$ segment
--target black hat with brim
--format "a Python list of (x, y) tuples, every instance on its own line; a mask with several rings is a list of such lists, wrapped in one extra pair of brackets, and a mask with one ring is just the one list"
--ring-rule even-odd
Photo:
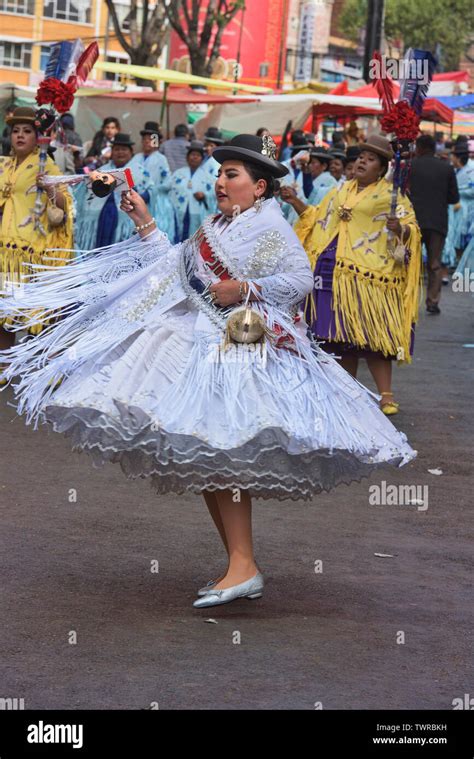
[(469, 153), (469, 149), (468, 142), (463, 141), (456, 144), (455, 144), (451, 151), (454, 155), (462, 156), (470, 154)]
[(335, 150), (330, 150), (329, 154), (331, 159), (339, 159), (344, 162), (348, 161), (347, 160), (347, 156), (344, 150), (333, 149)]
[(222, 145), (225, 143), (225, 139), (224, 139), (221, 131), (214, 127), (209, 127), (205, 134), (203, 139), (207, 142), (212, 143), (216, 145)]
[(298, 152), (305, 151), (307, 152), (313, 149), (314, 149), (314, 144), (312, 143), (307, 142), (305, 143), (298, 144), (291, 146), (291, 155), (293, 156), (297, 154)]
[(113, 146), (124, 146), (132, 148), (135, 143), (131, 139), (130, 135), (125, 133), (117, 133), (114, 138), (113, 142)]
[(360, 155), (360, 148), (357, 146), (349, 146), (346, 151), (346, 158), (347, 162), (352, 162), (356, 160)]
[(189, 156), (189, 153), (194, 151), (199, 152), (203, 155), (204, 155), (204, 146), (202, 142), (200, 141), (193, 141), (188, 145), (187, 149), (187, 153)]
[(159, 135), (160, 131), (160, 127), (158, 123), (159, 122), (149, 121), (145, 123), (144, 128), (140, 132), (140, 136), (156, 134)]
[(310, 157), (315, 158), (321, 161), (329, 164), (332, 157), (326, 149), (321, 147), (313, 147), (310, 152)]
[(288, 168), (276, 160), (276, 146), (271, 137), (259, 137), (255, 135), (245, 134), (235, 136), (227, 145), (214, 149), (213, 156), (220, 165), (227, 160), (238, 160), (251, 163), (260, 167), (267, 173), (276, 178), (286, 176), (289, 172)]

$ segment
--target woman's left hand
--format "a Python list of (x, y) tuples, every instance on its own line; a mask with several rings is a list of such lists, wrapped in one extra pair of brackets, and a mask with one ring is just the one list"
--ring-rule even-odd
[(43, 190), (48, 191), (48, 188), (46, 184), (45, 186), (44, 179), (46, 175), (45, 171), (40, 173), (39, 172), (36, 178), (36, 184), (38, 188)]
[(388, 230), (392, 232), (401, 239), (402, 232), (402, 228), (400, 222), (398, 218), (394, 216), (388, 216), (386, 225)]
[(209, 288), (211, 293), (216, 293), (216, 298), (214, 299), (214, 303), (221, 306), (228, 306), (228, 305), (240, 303), (241, 298), (240, 293), (240, 282), (237, 280), (228, 280), (220, 282), (214, 284)]

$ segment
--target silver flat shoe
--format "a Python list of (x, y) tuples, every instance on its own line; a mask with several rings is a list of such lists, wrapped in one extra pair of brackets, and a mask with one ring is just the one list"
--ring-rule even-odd
[(206, 595), (213, 586), (217, 584), (217, 580), (210, 580), (207, 584), (198, 590), (197, 593), (198, 596), (202, 596)]
[(226, 589), (210, 589), (200, 598), (193, 603), (194, 608), (201, 608), (215, 606), (227, 603), (239, 598), (255, 599), (263, 596), (264, 580), (262, 573), (258, 572), (255, 576), (244, 582)]

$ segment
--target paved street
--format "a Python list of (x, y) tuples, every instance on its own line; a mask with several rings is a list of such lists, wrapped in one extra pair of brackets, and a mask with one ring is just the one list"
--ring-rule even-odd
[[(145, 481), (128, 482), (116, 465), (95, 471), (88, 457), (71, 453), (68, 440), (43, 428), (34, 432), (7, 404), (12, 390), (0, 394), (1, 452), (0, 500), (1, 504), (0, 698), (25, 698), (25, 708), (145, 709), (157, 702), (160, 709), (313, 709), (318, 701), (326, 709), (451, 709), (453, 700), (472, 692), (472, 621), (473, 377), (474, 345), (474, 299), (443, 289), (442, 316), (422, 316), (418, 326), (414, 365), (395, 369), (395, 387), (403, 409), (395, 421), (419, 452), (418, 459), (403, 469), (378, 471), (370, 480), (318, 496), (309, 504), (256, 501), (254, 509), (256, 556), (267, 580), (263, 600), (243, 600), (211, 610), (193, 610), (194, 591), (223, 568), (224, 552), (200, 496), (158, 498)], [(383, 481), (398, 485), (429, 485), (428, 509), (413, 505), (370, 505), (369, 486)], [(150, 572), (151, 561), (159, 561), (159, 573)], [(322, 560), (322, 572), (315, 573), (315, 562)], [(429, 474), (428, 469), (441, 469), (442, 475)], [(361, 378), (370, 382), (365, 367)]]

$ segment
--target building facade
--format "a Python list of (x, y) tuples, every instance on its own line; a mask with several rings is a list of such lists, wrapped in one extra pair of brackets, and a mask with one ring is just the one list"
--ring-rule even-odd
[(289, 0), (289, 8), (286, 44), (286, 58), (285, 71), (287, 81), (305, 82), (320, 79), (320, 65), (322, 57), (328, 52), (333, 3), (334, 0)]
[[(0, 0), (0, 82), (10, 82), (20, 85), (37, 85), (41, 78), (48, 58), (50, 46), (53, 42), (81, 38), (86, 45), (97, 38), (102, 60), (128, 62), (128, 57), (124, 52), (114, 35), (106, 4), (103, 0)], [(119, 2), (114, 4), (125, 31), (130, 6), (128, 2)], [(93, 72), (92, 77), (102, 78), (102, 74)]]
[[(216, 78), (234, 80), (235, 74), (242, 83), (253, 84), (275, 88), (283, 81), (285, 58), (284, 56), (287, 30), (287, 23), (290, 0), (246, 0), (246, 7), (236, 15), (224, 30), (220, 50), (220, 55), (213, 67), (212, 76)], [(185, 73), (192, 73), (188, 49), (178, 35), (173, 31), (170, 36), (170, 67)], [(208, 0), (202, 0), (200, 7), (200, 22), (204, 19)]]

